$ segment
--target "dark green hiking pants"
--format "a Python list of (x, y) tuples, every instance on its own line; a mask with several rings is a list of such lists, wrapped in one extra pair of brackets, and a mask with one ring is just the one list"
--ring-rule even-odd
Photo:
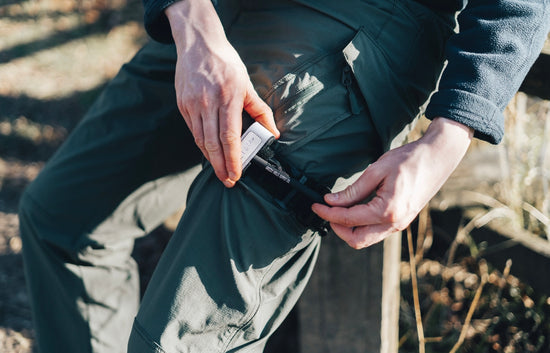
[[(178, 112), (173, 85), (176, 48), (151, 42), (126, 64), (22, 197), (20, 215), (26, 271), (32, 300), (38, 344), (41, 353), (111, 353), (124, 352), (129, 338), (129, 352), (258, 352), (297, 301), (314, 266), (321, 238), (294, 219), (292, 213), (278, 205), (262, 187), (245, 176), (234, 189), (226, 189), (216, 178), (210, 166), (198, 167), (202, 158)], [(433, 88), (441, 66), (441, 42), (430, 37), (432, 50), (402, 56), (403, 50), (415, 49), (410, 43), (425, 35), (414, 15), (403, 20), (406, 6), (390, 0), (337, 2), (344, 8), (362, 10), (336, 16), (288, 0), (244, 1), (237, 6), (221, 1), (220, 10), (228, 36), (247, 66), (252, 81), (261, 97), (272, 107), (281, 135), (279, 152), (296, 167), (324, 184), (331, 186), (337, 178), (359, 172), (380, 155), (386, 145), (393, 116), (384, 116), (378, 107), (384, 104), (394, 113), (401, 104), (407, 122), (413, 118), (396, 87), (407, 85), (415, 97), (419, 84), (408, 77), (405, 67), (412, 59), (426, 64), (414, 68), (414, 75), (430, 75), (428, 91)], [(187, 208), (159, 263), (140, 305), (136, 264), (130, 256), (135, 238), (148, 233), (184, 204)], [(366, 90), (381, 92), (382, 102), (368, 102)], [(382, 73), (388, 78), (381, 86), (376, 78)], [(417, 94), (416, 109), (427, 97)], [(416, 6), (415, 13), (429, 12)], [(392, 41), (408, 44), (403, 49)], [(385, 54), (373, 55), (382, 47)]]

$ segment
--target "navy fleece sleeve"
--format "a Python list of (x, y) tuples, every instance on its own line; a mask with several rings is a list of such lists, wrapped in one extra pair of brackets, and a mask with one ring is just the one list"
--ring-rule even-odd
[[(192, 0), (143, 0), (144, 10), (144, 25), (147, 32), (154, 40), (164, 43), (173, 43), (173, 39), (169, 22), (164, 12), (167, 7), (178, 1), (194, 1)], [(211, 0), (215, 7), (217, 4), (217, 0)]]
[[(173, 40), (169, 23), (164, 11), (167, 7), (179, 0), (143, 0), (144, 8), (144, 25), (147, 32), (154, 40), (165, 43), (171, 43)], [(182, 0), (185, 1), (193, 1), (191, 0)]]
[(504, 120), (502, 113), (506, 105), (518, 89), (531, 66), (539, 54), (550, 27), (550, 0), (471, 0), (458, 17), (459, 32), (451, 37), (446, 48), (448, 64), (440, 80), (438, 91), (433, 94), (426, 111), (426, 117), (431, 118), (440, 116), (452, 119), (471, 127), (475, 130), (475, 136), (493, 143), (499, 143), (503, 136)]

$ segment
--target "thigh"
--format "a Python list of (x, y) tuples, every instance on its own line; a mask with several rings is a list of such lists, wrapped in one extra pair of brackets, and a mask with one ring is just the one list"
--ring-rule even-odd
[[(115, 210), (126, 197), (145, 183), (173, 173), (182, 172), (199, 163), (201, 155), (177, 110), (173, 82), (176, 55), (173, 47), (150, 42), (123, 68), (101, 94), (80, 123), (27, 190), (26, 195), (41, 207), (54, 227), (59, 228), (59, 232), (52, 232), (49, 236), (58, 238), (49, 240), (68, 247), (76, 247), (82, 239), (75, 238), (80, 234), (89, 234)], [(185, 192), (174, 191), (166, 196), (185, 198)]]
[(301, 171), (328, 186), (332, 186), (336, 178), (350, 175), (363, 169), (381, 154), (383, 146), (353, 72), (344, 55), (343, 51), (357, 35), (357, 29), (325, 14), (297, 4), (293, 1), (269, 1), (261, 3), (249, 2), (231, 28), (230, 38), (247, 66), (252, 81), (259, 94), (271, 106), (281, 136), (277, 144), (277, 152)]

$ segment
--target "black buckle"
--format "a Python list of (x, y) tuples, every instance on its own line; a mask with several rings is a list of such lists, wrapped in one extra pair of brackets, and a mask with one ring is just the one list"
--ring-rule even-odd
[(329, 188), (319, 184), (289, 164), (280, 159), (276, 159), (273, 151), (271, 147), (267, 147), (255, 156), (246, 171), (246, 175), (251, 177), (269, 193), (282, 208), (292, 211), (298, 221), (303, 225), (317, 232), (322, 236), (326, 235), (330, 229), (329, 223), (316, 215), (311, 209), (312, 203), (325, 203), (323, 199), (323, 195), (332, 191)]

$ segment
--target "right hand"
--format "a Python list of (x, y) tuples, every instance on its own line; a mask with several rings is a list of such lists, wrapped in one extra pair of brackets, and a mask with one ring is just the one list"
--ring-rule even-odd
[(221, 23), (210, 0), (178, 1), (167, 8), (165, 12), (169, 20), (178, 55), (175, 74), (175, 86), (178, 107), (194, 137), (196, 143), (213, 167), (217, 177), (228, 187), (232, 187), (240, 177), (242, 169), (240, 157), (241, 150), (240, 141), (242, 126), (242, 113), (244, 109), (255, 120), (259, 122), (269, 130), (278, 138), (280, 134), (276, 127), (271, 109), (258, 95), (253, 87), (244, 64), (226, 37)]
[[(387, 152), (365, 170), (358, 180), (341, 192), (324, 195), (327, 205), (315, 204), (311, 207), (317, 215), (330, 222), (332, 228), (338, 236), (355, 249), (362, 249), (381, 241), (395, 232), (404, 230), (437, 192), (455, 169), (466, 152), (475, 132), (471, 128), (455, 121), (441, 117), (433, 119), (425, 134), (419, 139)], [(367, 203), (362, 203), (374, 193)]]

